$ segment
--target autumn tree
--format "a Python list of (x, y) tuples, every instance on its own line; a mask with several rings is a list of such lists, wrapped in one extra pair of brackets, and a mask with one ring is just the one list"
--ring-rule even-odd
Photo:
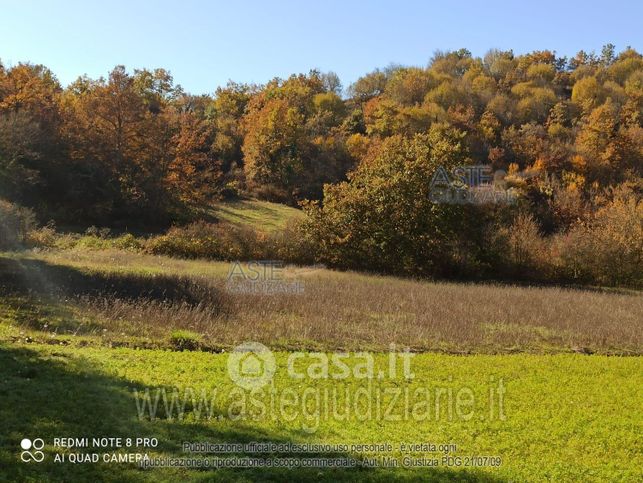
[(468, 208), (454, 205), (433, 203), (430, 196), (431, 180), (438, 166), (449, 169), (466, 161), (467, 155), (462, 142), (463, 133), (443, 125), (435, 124), (427, 134), (418, 134), (410, 138), (392, 136), (375, 145), (346, 182), (326, 187), (323, 205), (308, 204), (309, 220), (306, 227), (311, 237), (317, 240), (321, 259), (330, 264), (355, 268), (369, 268), (391, 272), (433, 275), (444, 274), (455, 268), (460, 236), (466, 237), (464, 228), (469, 215)]
[(215, 136), (212, 148), (224, 171), (228, 172), (237, 167), (241, 168), (243, 164), (243, 153), (242, 149), (244, 136), (244, 130), (242, 121), (247, 105), (257, 87), (229, 82), (227, 86), (216, 90), (215, 97), (206, 110), (206, 116), (213, 125)]
[(174, 156), (173, 139), (179, 127), (176, 118), (168, 107), (180, 91), (173, 86), (171, 75), (161, 69), (152, 72), (143, 70), (130, 74), (121, 66), (117, 66), (106, 79), (80, 78), (69, 87), (62, 98), (65, 111), (65, 136), (69, 145), (70, 157), (77, 167), (75, 202), (79, 203), (81, 198), (88, 197), (95, 215), (104, 216), (111, 213), (134, 214), (143, 218), (152, 218), (165, 211), (174, 199), (175, 192), (168, 190), (165, 181)]
[(7, 70), (0, 63), (0, 196), (10, 197), (33, 205), (41, 199), (51, 199), (49, 195), (59, 193), (56, 181), (60, 178), (62, 156), (59, 130), (61, 121), (59, 102), (61, 87), (52, 72), (42, 65), (20, 64)]
[(298, 199), (309, 196), (316, 191), (320, 194), (322, 183), (337, 180), (335, 166), (337, 161), (336, 156), (347, 158), (341, 146), (343, 139), (333, 129), (338, 128), (344, 116), (345, 109), (342, 101), (335, 92), (327, 90), (325, 78), (313, 70), (308, 76), (301, 75), (293, 76), (285, 81), (276, 79), (267, 85), (265, 89), (251, 99), (244, 120), (245, 135), (243, 144), (244, 168), (248, 184), (255, 192), (269, 190), (270, 196), (285, 200)]

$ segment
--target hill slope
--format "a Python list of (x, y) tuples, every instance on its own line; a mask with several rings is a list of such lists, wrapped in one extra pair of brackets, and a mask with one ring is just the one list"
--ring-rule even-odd
[(272, 231), (284, 228), (290, 220), (302, 217), (302, 212), (295, 208), (283, 204), (249, 199), (242, 200), (227, 201), (214, 204), (208, 213), (215, 217), (222, 222), (243, 226), (247, 226), (264, 231)]

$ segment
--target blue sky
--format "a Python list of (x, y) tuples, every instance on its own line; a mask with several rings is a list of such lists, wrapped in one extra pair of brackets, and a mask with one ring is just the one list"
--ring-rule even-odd
[(643, 2), (613, 0), (609, 2), (573, 1), (434, 1), (283, 1), (277, 2), (246, 0), (235, 2), (185, 0), (180, 2), (131, 0), (80, 1), (0, 0), (0, 58), (6, 66), (25, 61), (46, 64), (65, 85), (83, 73), (93, 77), (104, 75), (115, 65), (124, 63), (129, 69), (163, 67), (171, 71), (176, 82), (194, 94), (211, 92), (229, 80), (262, 83), (276, 76), (282, 77), (316, 68), (335, 71), (346, 86), (366, 72), (393, 63), (425, 65), (435, 50), (466, 48), (481, 56), (490, 48), (512, 49), (519, 54), (541, 48), (555, 50), (562, 55), (572, 55), (581, 49), (599, 51), (603, 44), (611, 42), (620, 50), (629, 45), (643, 51)]

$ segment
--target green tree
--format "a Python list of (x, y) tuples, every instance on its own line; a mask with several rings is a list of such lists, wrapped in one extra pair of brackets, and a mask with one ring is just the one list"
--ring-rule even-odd
[(305, 205), (309, 216), (305, 228), (308, 235), (318, 243), (320, 260), (337, 266), (429, 275), (444, 275), (454, 270), (456, 254), (461, 241), (472, 233), (465, 234), (469, 213), (467, 207), (433, 203), (430, 194), (432, 177), (437, 168), (441, 166), (447, 169), (466, 162), (462, 133), (447, 126), (435, 124), (427, 134), (418, 134), (411, 138), (392, 136), (377, 145), (350, 175), (349, 181), (325, 187), (323, 206), (312, 203)]

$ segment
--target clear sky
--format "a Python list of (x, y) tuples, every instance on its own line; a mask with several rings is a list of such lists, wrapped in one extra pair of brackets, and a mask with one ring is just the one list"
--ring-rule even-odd
[(574, 55), (579, 49), (600, 51), (601, 45), (611, 42), (620, 50), (628, 45), (643, 51), (643, 4), (640, 0), (599, 2), (570, 0), (542, 1), (423, 1), (419, 0), (373, 1), (214, 1), (72, 0), (66, 1), (0, 0), (0, 58), (5, 65), (14, 65), (21, 61), (46, 64), (65, 85), (83, 73), (95, 78), (105, 74), (115, 65), (124, 63), (129, 69), (163, 67), (171, 71), (176, 82), (194, 94), (209, 93), (229, 80), (262, 83), (276, 76), (282, 77), (316, 68), (335, 71), (346, 86), (366, 72), (393, 63), (425, 65), (435, 50), (467, 48), (476, 56), (482, 55), (490, 48), (513, 49), (517, 53), (546, 49), (556, 50), (560, 55)]

